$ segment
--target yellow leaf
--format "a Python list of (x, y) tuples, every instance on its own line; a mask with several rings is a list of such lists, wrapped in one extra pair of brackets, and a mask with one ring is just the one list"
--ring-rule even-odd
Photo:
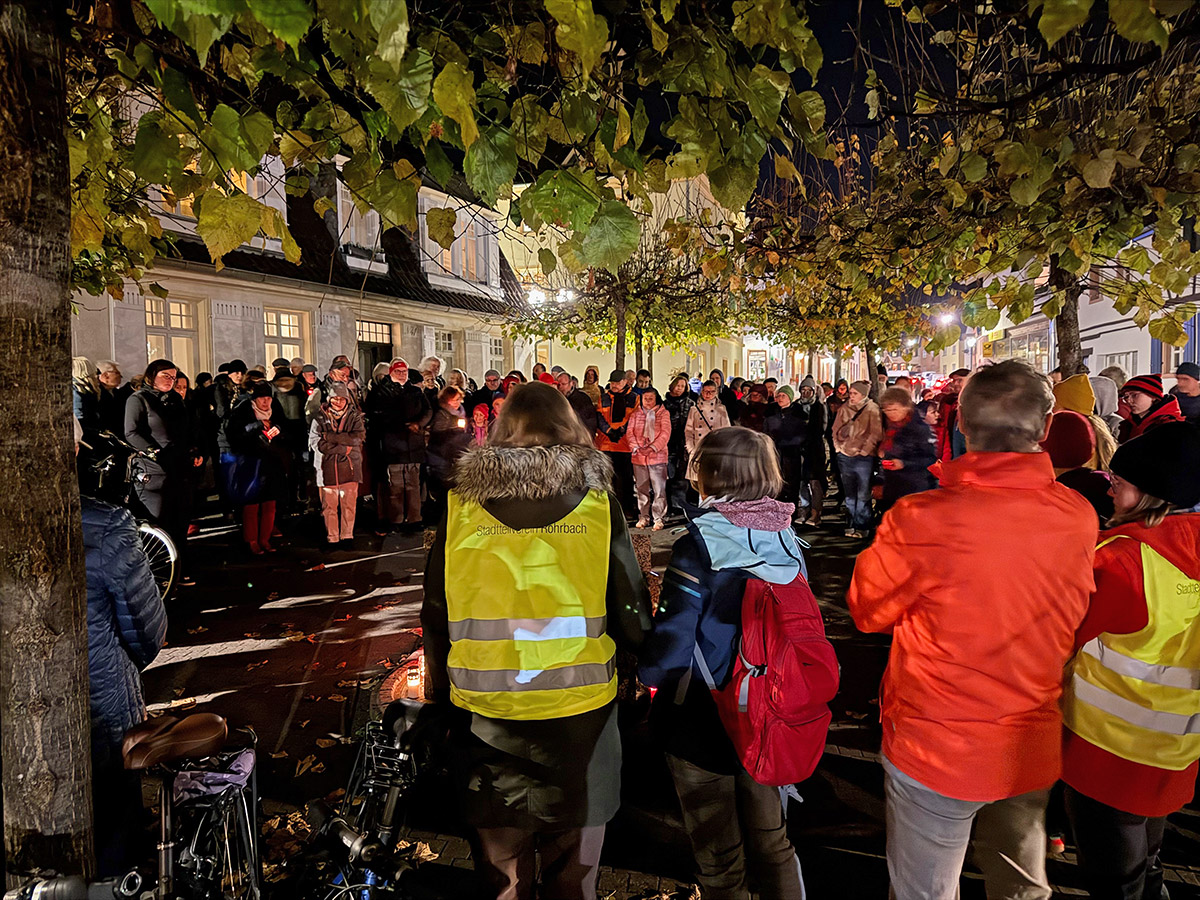
[(775, 171), (776, 176), (782, 179), (799, 180), (799, 174), (791, 160), (785, 156), (777, 154), (774, 161)]

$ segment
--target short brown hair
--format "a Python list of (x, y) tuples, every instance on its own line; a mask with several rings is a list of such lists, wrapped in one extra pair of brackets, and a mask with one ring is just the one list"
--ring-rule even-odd
[(914, 405), (911, 393), (901, 388), (892, 387), (886, 390), (880, 398), (879, 404), (881, 408), (887, 405), (899, 405), (909, 409), (913, 409)]
[(959, 399), (959, 417), (962, 431), (969, 441), (971, 450), (986, 452), (1030, 452), (1045, 435), (1046, 419), (1055, 404), (1049, 380), (1022, 360), (1009, 360), (976, 372), (964, 386)]
[(747, 428), (735, 426), (717, 429), (706, 434), (697, 445), (692, 456), (697, 475), (697, 485), (704, 495), (732, 500), (756, 500), (765, 497), (775, 497), (782, 489), (783, 482), (777, 452), (771, 439), (765, 435)]
[(593, 436), (585, 429), (564, 395), (553, 385), (537, 381), (514, 385), (510, 390), (497, 416), (493, 432), (487, 443), (492, 446), (523, 447), (569, 445), (593, 447)]

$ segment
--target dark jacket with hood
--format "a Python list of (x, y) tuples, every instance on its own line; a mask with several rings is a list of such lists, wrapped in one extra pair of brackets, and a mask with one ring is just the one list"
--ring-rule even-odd
[(1174, 395), (1168, 394), (1153, 403), (1146, 413), (1140, 415), (1131, 415), (1130, 419), (1123, 422), (1119, 429), (1118, 440), (1122, 444), (1143, 434), (1147, 431), (1157, 426), (1168, 422), (1185, 421), (1178, 401)]
[(724, 372), (719, 369), (714, 370), (721, 375), (721, 381), (718, 391), (718, 399), (726, 408), (731, 423), (738, 423), (741, 411), (740, 406), (741, 402), (734, 391), (728, 384)]
[(149, 566), (133, 518), (127, 510), (84, 496), (81, 502), (87, 590), (88, 659), (93, 746), (119, 746), (126, 731), (147, 717), (139, 672), (155, 658), (166, 639), (167, 621), (165, 609)]
[[(427, 563), (422, 613), (428, 697), (450, 709), (460, 750), (454, 769), (465, 799), (468, 820), (477, 827), (515, 827), (529, 829), (563, 829), (604, 824), (613, 817), (620, 803), (621, 748), (615, 702), (581, 715), (538, 721), (518, 721), (489, 718), (450, 706), (447, 661), (450, 648), (446, 586), (446, 524), (443, 519)], [(514, 529), (543, 527), (561, 519), (581, 502), (589, 490), (611, 491), (612, 467), (605, 455), (588, 447), (562, 446), (524, 448), (484, 446), (470, 449), (458, 462), (456, 493), (465, 500), (478, 502), (500, 522)], [(636, 650), (650, 626), (649, 598), (618, 500), (608, 493), (611, 529), (606, 600), (607, 630), (619, 649)]]
[[(377, 449), (384, 465), (401, 464), (422, 464), (425, 456), (425, 438), (423, 430), (430, 419), (432, 412), (423, 390), (411, 382), (401, 384), (388, 377), (381, 381), (371, 392), (368, 399), (367, 419), (373, 452)], [(409, 425), (417, 425), (415, 431)]]
[(907, 420), (897, 427), (885, 421), (884, 439), (880, 445), (880, 455), (885, 460), (899, 460), (903, 468), (894, 470), (884, 469), (883, 480), (883, 506), (888, 508), (903, 496), (936, 487), (936, 480), (928, 469), (937, 460), (936, 438), (929, 426), (920, 416), (913, 411)]
[(794, 506), (766, 498), (748, 503), (715, 503), (712, 508), (686, 507), (688, 532), (675, 543), (665, 576), (653, 630), (639, 656), (639, 677), (645, 684), (658, 687), (651, 709), (651, 728), (667, 752), (717, 774), (737, 774), (743, 769), (718, 715), (712, 695), (699, 671), (693, 672), (695, 647), (699, 648), (717, 685), (723, 687), (730, 677), (741, 630), (741, 603), (747, 580), (752, 576), (777, 584), (788, 584), (807, 570), (791, 522)]

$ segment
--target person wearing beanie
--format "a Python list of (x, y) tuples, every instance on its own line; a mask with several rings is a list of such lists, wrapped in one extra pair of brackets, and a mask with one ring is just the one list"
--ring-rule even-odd
[(801, 467), (798, 475), (800, 495), (799, 502), (799, 517), (801, 522), (815, 528), (820, 526), (826, 488), (827, 466), (827, 440), (830, 414), (825, 403), (825, 393), (810, 374), (801, 381), (798, 395), (792, 409), (794, 415), (802, 419), (805, 424), (805, 435), (802, 448)]
[(1087, 375), (1079, 374), (1070, 377), (1053, 386), (1053, 391), (1055, 399), (1055, 411), (1064, 410), (1073, 411), (1085, 416), (1091, 415), (1095, 412), (1096, 400), (1092, 385)]
[(1131, 417), (1121, 425), (1117, 440), (1122, 444), (1144, 434), (1151, 429), (1165, 423), (1183, 421), (1183, 416), (1177, 399), (1172, 395), (1164, 395), (1161, 374), (1137, 375), (1128, 380), (1120, 391), (1120, 398), (1130, 407)]
[(1193, 424), (1200, 424), (1200, 365), (1194, 362), (1185, 362), (1180, 364), (1175, 373), (1176, 385), (1172, 388), (1171, 393), (1178, 401), (1182, 414), (1187, 421)]
[(883, 476), (883, 490), (879, 506), (881, 516), (902, 497), (936, 487), (936, 480), (928, 469), (936, 462), (936, 439), (928, 425), (916, 413), (910, 389), (893, 387), (884, 391), (880, 398), (880, 405), (884, 418), (884, 435), (878, 451), (882, 460)]
[(292, 447), (288, 445), (286, 416), (269, 383), (260, 380), (250, 387), (247, 401), (239, 403), (232, 412), (227, 429), (232, 452), (241, 458), (242, 463), (233, 470), (254, 471), (255, 466), (245, 466), (246, 461), (257, 461), (255, 478), (241, 479), (235, 475), (230, 476), (230, 497), (241, 506), (243, 537), (250, 552), (255, 555), (275, 552), (270, 540), (274, 534), (277, 503), (287, 500), (289, 480), (294, 463)]
[(850, 385), (848, 402), (839, 409), (833, 427), (833, 439), (844, 489), (848, 526), (845, 533), (847, 537), (863, 538), (872, 526), (871, 484), (878, 447), (883, 438), (882, 416), (878, 406), (869, 398), (870, 382), (856, 381)]
[(790, 385), (775, 390), (774, 403), (770, 404), (774, 409), (774, 414), (767, 416), (763, 423), (763, 433), (771, 438), (778, 455), (782, 480), (782, 489), (775, 499), (790, 505), (796, 518), (800, 517), (801, 508), (799, 504), (801, 483), (800, 479), (807, 422), (803, 415), (798, 415), (794, 401), (794, 393)]
[(1069, 667), (1063, 701), (1065, 732), (1062, 780), (1085, 886), (1093, 897), (1165, 897), (1160, 857), (1166, 817), (1191, 801), (1197, 781), (1200, 735), (1186, 723), (1200, 716), (1200, 691), (1194, 674), (1200, 669), (1200, 557), (1200, 515), (1185, 511), (1200, 502), (1200, 429), (1186, 423), (1168, 421), (1121, 446), (1112, 459), (1114, 514), (1095, 554), (1095, 591), (1075, 642), (1080, 649)]
[(1097, 447), (1097, 434), (1092, 421), (1086, 416), (1070, 410), (1061, 410), (1053, 414), (1049, 430), (1040, 446), (1050, 457), (1058, 483), (1070, 488), (1085, 498), (1097, 513), (1099, 524), (1106, 522), (1113, 515), (1113, 502), (1110, 494), (1111, 482), (1107, 474), (1091, 467)]
[(329, 398), (311, 424), (310, 443), (315, 445), (317, 464), (323, 469), (319, 493), (322, 513), (327, 535), (327, 546), (331, 548), (353, 540), (359, 483), (362, 479), (363, 459), (362, 449), (366, 434), (365, 422), (362, 412), (353, 404), (348, 387), (340, 382), (331, 386)]

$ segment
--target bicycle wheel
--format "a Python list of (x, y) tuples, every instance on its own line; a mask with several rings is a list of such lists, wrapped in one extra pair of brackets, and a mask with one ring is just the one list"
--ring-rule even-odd
[(205, 802), (184, 815), (187, 824), (182, 832), (188, 839), (178, 858), (181, 895), (192, 900), (261, 900), (261, 869), (247, 791), (237, 788), (230, 788), (210, 802)]
[(165, 531), (157, 526), (144, 522), (139, 524), (139, 533), (145, 554), (161, 596), (165, 600), (173, 585), (178, 554), (174, 543)]

